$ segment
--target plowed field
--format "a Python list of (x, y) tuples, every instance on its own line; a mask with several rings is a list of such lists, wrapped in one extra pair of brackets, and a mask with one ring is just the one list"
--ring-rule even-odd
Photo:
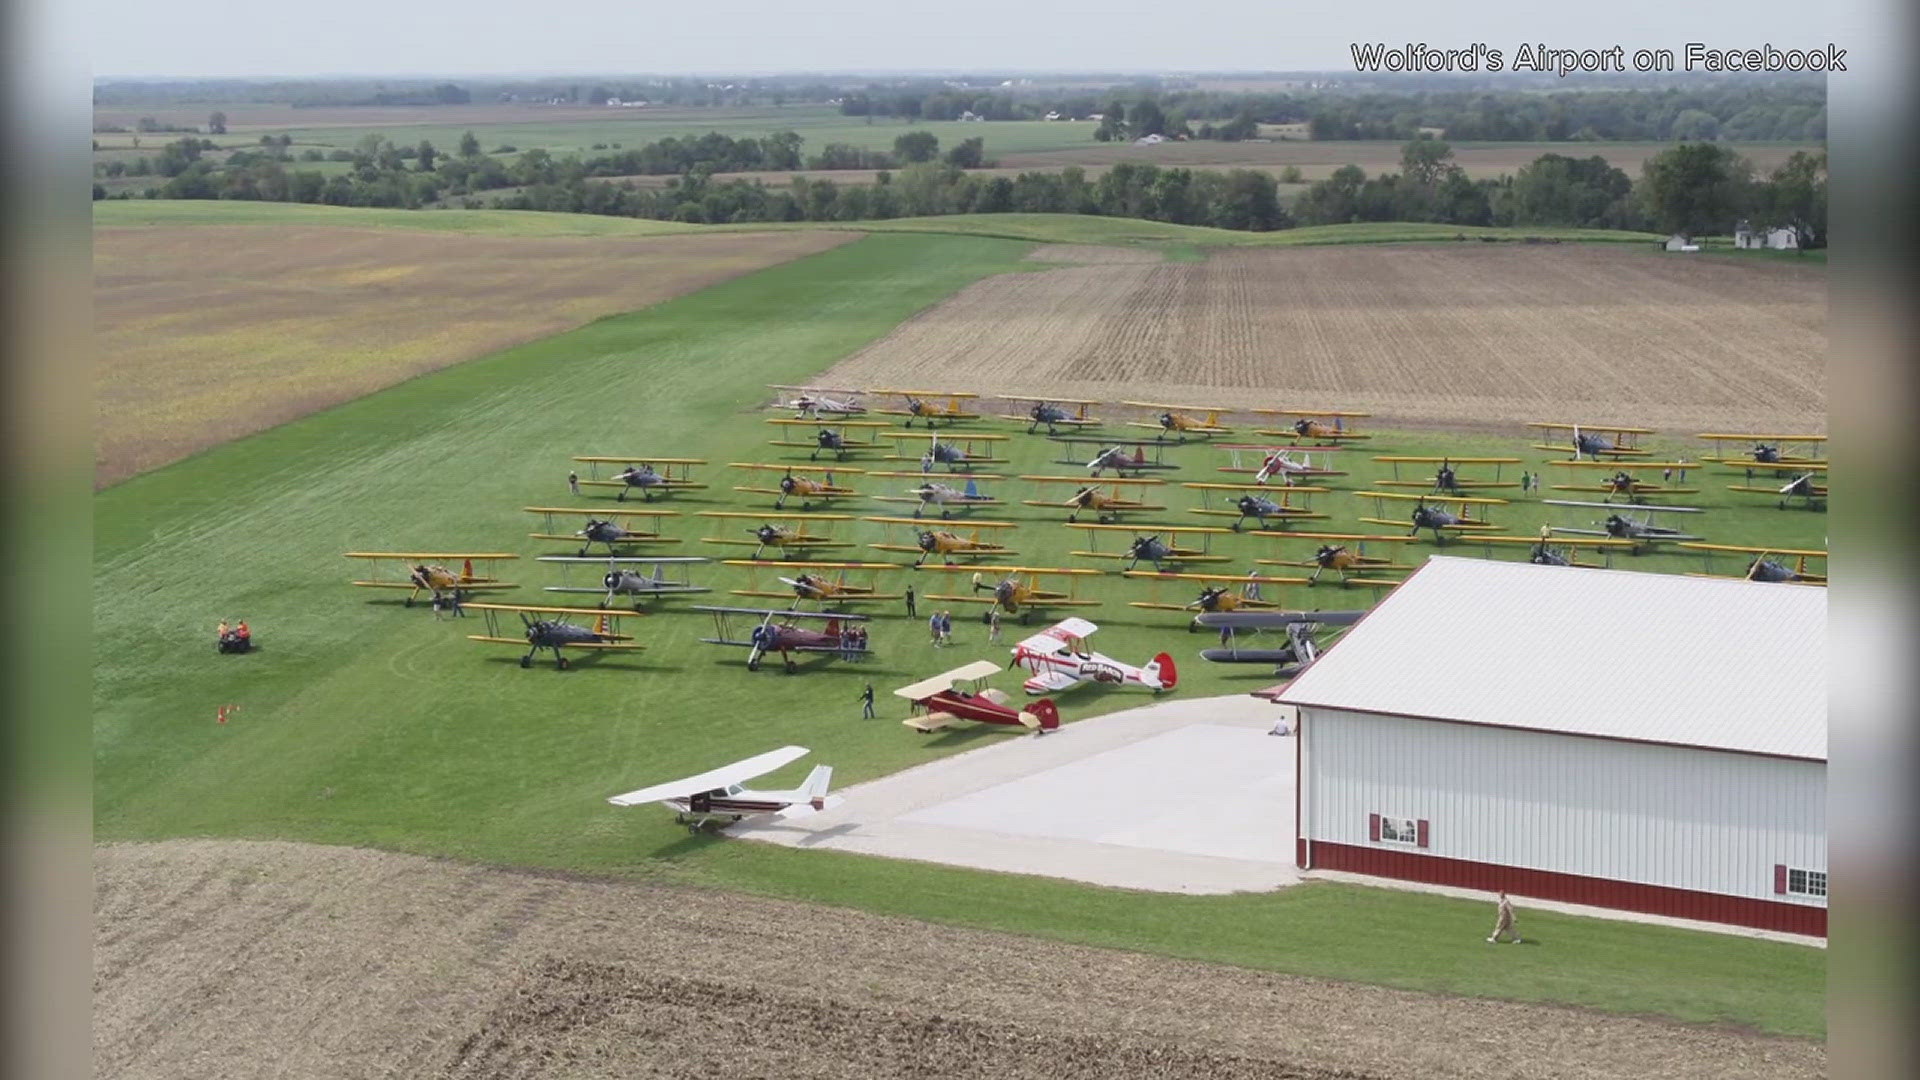
[(94, 243), (96, 351), (96, 486), (102, 486), (227, 441), (357, 397), (437, 368), (551, 335), (611, 314), (630, 311), (844, 242), (854, 234), (825, 232), (654, 237), (642, 239), (510, 238), (432, 234), (407, 230), (195, 226), (96, 230)]
[[(1769, 260), (1661, 254), (1621, 245), (1427, 244), (1217, 250), (1203, 262), (1100, 261), (983, 280), (831, 369), (821, 385), (922, 385), (942, 389), (1251, 407), (1354, 409), (1392, 422), (1514, 428), (1531, 419), (1639, 425), (1669, 431), (1826, 430), (1826, 278), (1824, 268)], [(1056, 247), (1049, 261), (1070, 259), (1072, 248)]]
[(512, 872), (402, 855), (281, 843), (180, 841), (100, 846), (95, 854), (94, 1071), (98, 1077), (924, 1077), (1160, 1077), (1363, 1078), (1820, 1076), (1825, 1050), (1813, 1042), (1568, 1009), (1441, 997), (1040, 941), (769, 899)]

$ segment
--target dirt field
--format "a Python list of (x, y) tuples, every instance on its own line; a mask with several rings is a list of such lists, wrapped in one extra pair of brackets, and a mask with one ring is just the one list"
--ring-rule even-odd
[(99, 846), (95, 852), (94, 1059), (96, 1076), (479, 1077), (777, 1076), (1427, 1078), (1466, 1077), (1793, 1077), (1822, 1075), (1826, 1051), (1817, 1043), (1567, 1009), (1445, 998), (1078, 947), (772, 900), (512, 872), (392, 854), (278, 843), (177, 841)]
[(628, 240), (491, 238), (398, 230), (197, 226), (96, 230), (94, 240), (96, 353), (96, 486), (103, 486), (223, 442), (365, 394), (433, 369), (555, 334), (607, 315), (637, 309), (847, 241), (854, 234), (802, 232), (754, 235), (677, 236)]
[(1665, 256), (1634, 245), (1461, 244), (1219, 249), (1204, 262), (1101, 262), (983, 280), (822, 375), (821, 385), (927, 384), (957, 390), (1241, 406), (1354, 409), (1391, 422), (1505, 427), (1536, 419), (1629, 424), (1670, 431), (1826, 430), (1826, 296), (1824, 268), (1728, 257)]

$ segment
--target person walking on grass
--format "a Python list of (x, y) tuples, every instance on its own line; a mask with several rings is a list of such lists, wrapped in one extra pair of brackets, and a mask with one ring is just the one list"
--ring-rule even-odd
[(1486, 939), (1490, 943), (1497, 943), (1504, 934), (1512, 934), (1511, 943), (1520, 943), (1522, 939), (1515, 927), (1514, 915), (1511, 901), (1505, 892), (1501, 891), (1498, 895), (1496, 923), (1493, 934)]
[(570, 471), (568, 477), (568, 482), (571, 494), (578, 497), (581, 493), (580, 482), (576, 471)]
[(937, 647), (941, 645), (941, 629), (940, 612), (936, 610), (929, 615), (929, 624), (930, 636), (932, 644)]
[(911, 618), (917, 616), (916, 605), (916, 594), (913, 586), (910, 583), (906, 588), (904, 596), (907, 615)]
[(871, 683), (867, 683), (861, 696), (863, 707), (863, 719), (871, 719), (875, 717), (874, 704), (874, 691)]
[(950, 611), (943, 609), (938, 614), (939, 622), (938, 635), (941, 645), (951, 645), (951, 633), (952, 627)]
[(1001, 619), (997, 609), (990, 609), (988, 622), (989, 628), (989, 643), (996, 643), (1000, 641), (1001, 625)]

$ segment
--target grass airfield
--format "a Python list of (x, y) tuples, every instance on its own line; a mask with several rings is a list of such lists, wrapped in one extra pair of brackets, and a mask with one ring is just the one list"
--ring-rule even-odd
[[(466, 642), (479, 620), (436, 623), (429, 611), (348, 587), (347, 549), (519, 550), (507, 602), (546, 602), (550, 571), (529, 556), (568, 549), (525, 539), (537, 521), (522, 505), (614, 505), (565, 494), (571, 454), (645, 452), (708, 458), (710, 490), (664, 504), (681, 511), (750, 508), (721, 462), (781, 460), (761, 410), (768, 382), (799, 382), (982, 275), (1044, 268), (1022, 260), (1030, 244), (986, 236), (882, 234), (666, 303), (438, 372), (128, 480), (95, 496), (95, 826), (101, 840), (199, 836), (295, 839), (759, 892), (1076, 941), (1448, 993), (1565, 1002), (1816, 1036), (1823, 1031), (1824, 952), (1738, 938), (1529, 912), (1529, 931), (1554, 947), (1487, 957), (1484, 906), (1417, 894), (1317, 884), (1270, 895), (1170, 897), (689, 836), (658, 808), (615, 810), (605, 796), (795, 741), (815, 753), (767, 781), (781, 784), (827, 762), (842, 786), (1009, 735), (996, 728), (914, 736), (890, 688), (983, 656), (998, 660), (972, 607), (955, 605), (957, 648), (931, 649), (923, 624), (886, 605), (871, 629), (877, 657), (864, 665), (811, 662), (803, 676), (745, 672), (742, 651), (700, 645), (707, 617), (671, 611), (690, 602), (762, 604), (712, 593), (627, 624), (648, 651), (554, 671), (548, 658), (522, 671), (516, 650)], [(1165, 647), (1181, 662), (1181, 697), (1245, 691), (1272, 681), (1265, 667), (1207, 665), (1192, 654), (1211, 640), (1184, 632), (1180, 615), (1126, 608), (1145, 586), (1100, 579), (1097, 648), (1135, 662)], [(1713, 540), (1820, 547), (1826, 519), (1702, 485)], [(1342, 490), (1367, 487), (1370, 452), (1540, 455), (1510, 438), (1382, 431), (1373, 447), (1344, 455)], [(1055, 512), (1015, 506), (983, 515), (1017, 521), (1021, 564), (1095, 566), (1065, 556), (1085, 535), (1054, 524)], [(995, 473), (1055, 472), (1048, 443), (1004, 424), (1013, 461)], [(262, 646), (252, 657), (217, 657), (209, 640), (220, 617), (247, 618)], [(1086, 687), (1058, 699), (1069, 723), (1146, 699)], [(1205, 479), (1222, 453), (1194, 446), (1169, 451), (1180, 480)], [(704, 526), (685, 516), (666, 529), (689, 540), (660, 554), (735, 555), (694, 541)], [(1369, 598), (1324, 585), (1302, 599), (1329, 608)], [(1356, 500), (1335, 493), (1329, 530), (1355, 528)], [(712, 564), (695, 574), (723, 588), (745, 585), (745, 572)], [(1270, 544), (1227, 536), (1218, 550), (1271, 557)], [(1649, 556), (1622, 564), (1692, 571), (1697, 559)], [(881, 718), (859, 720), (858, 692), (872, 680)], [(214, 722), (220, 705), (239, 706), (226, 726)], [(1017, 694), (1018, 672), (993, 681)], [(1214, 522), (1171, 512), (1165, 522)], [(857, 514), (904, 510), (868, 503)], [(1539, 523), (1514, 514), (1515, 533)]]

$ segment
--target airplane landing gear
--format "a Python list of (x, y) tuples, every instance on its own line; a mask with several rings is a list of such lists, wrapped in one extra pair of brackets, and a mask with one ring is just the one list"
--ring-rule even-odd
[(568, 670), (570, 666), (570, 662), (566, 657), (556, 655), (556, 666), (557, 670)]
[(532, 663), (532, 656), (530, 654), (520, 658), (520, 666), (523, 668), (530, 668)]

